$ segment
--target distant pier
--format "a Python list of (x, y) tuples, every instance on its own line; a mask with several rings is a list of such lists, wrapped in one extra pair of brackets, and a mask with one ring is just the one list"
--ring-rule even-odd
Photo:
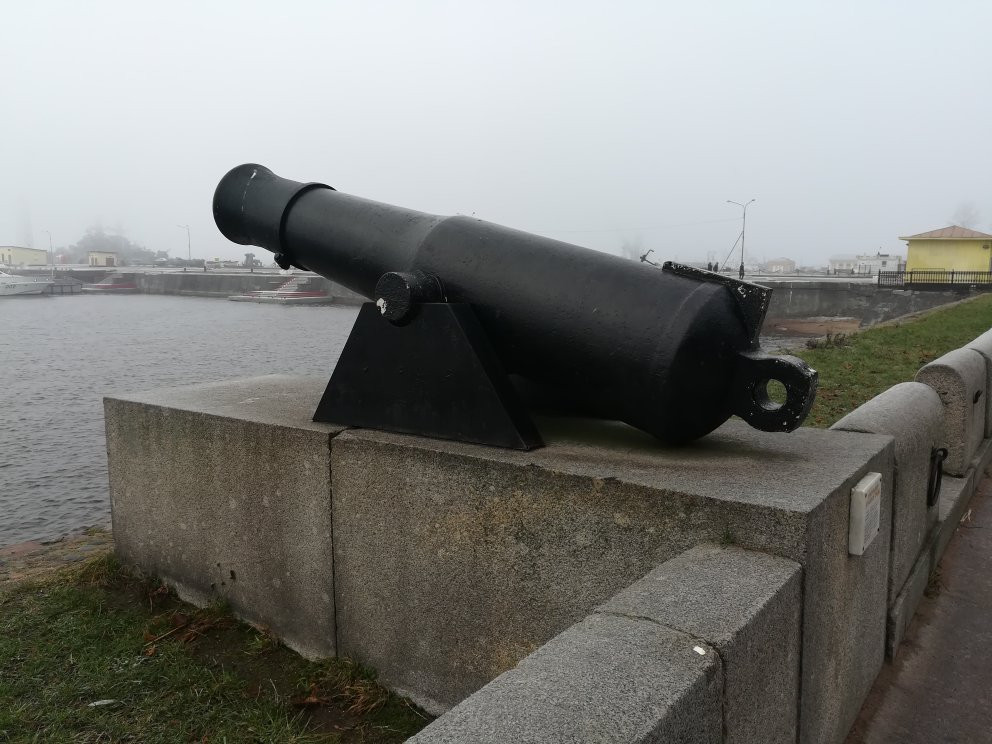
[(52, 295), (58, 295), (75, 294), (80, 293), (83, 286), (83, 281), (69, 277), (58, 277), (52, 280), (52, 284), (45, 290), (45, 294)]

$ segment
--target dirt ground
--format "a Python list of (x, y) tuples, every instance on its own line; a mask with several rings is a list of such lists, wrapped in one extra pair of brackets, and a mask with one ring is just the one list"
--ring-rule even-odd
[(113, 550), (113, 539), (110, 530), (105, 528), (86, 528), (53, 541), (31, 541), (0, 548), (0, 591), (9, 586), (26, 579), (37, 577), (61, 568)]

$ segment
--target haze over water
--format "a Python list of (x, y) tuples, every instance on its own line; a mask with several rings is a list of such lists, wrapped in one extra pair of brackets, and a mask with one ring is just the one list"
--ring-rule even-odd
[(218, 299), (144, 295), (4, 299), (0, 300), (0, 379), (4, 380), (0, 408), (0, 546), (38, 538), (54, 538), (78, 527), (109, 523), (109, 498), (102, 399), (105, 395), (266, 374), (330, 376), (358, 310), (351, 307), (291, 307), (228, 302)]

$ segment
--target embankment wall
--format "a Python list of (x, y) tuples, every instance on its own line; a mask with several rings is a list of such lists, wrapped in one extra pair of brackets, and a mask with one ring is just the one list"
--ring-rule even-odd
[[(143, 293), (224, 298), (259, 290), (274, 290), (289, 279), (289, 275), (256, 272), (224, 273), (191, 269), (185, 272), (155, 273), (139, 273), (132, 275)], [(305, 277), (306, 291), (325, 291), (337, 302), (344, 304), (357, 304), (366, 300), (338, 284), (318, 275), (296, 274), (291, 276)]]
[(875, 284), (834, 281), (757, 281), (774, 290), (766, 319), (766, 327), (778, 320), (819, 317), (849, 317), (858, 319), (862, 328), (901, 316), (955, 302), (973, 295), (973, 291), (964, 285), (946, 290), (915, 290), (881, 287)]

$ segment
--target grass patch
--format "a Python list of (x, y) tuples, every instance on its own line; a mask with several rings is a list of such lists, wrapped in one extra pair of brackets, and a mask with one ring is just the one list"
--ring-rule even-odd
[(236, 621), (223, 607), (197, 609), (181, 602), (165, 587), (134, 575), (109, 555), (57, 573), (45, 581), (18, 586), (0, 596), (0, 741), (31, 742), (67, 741), (80, 742), (401, 742), (426, 725), (430, 718), (375, 683), (373, 674), (345, 661), (308, 662), (279, 644), (272, 635)]
[(920, 367), (949, 351), (963, 346), (992, 327), (992, 295), (987, 294), (906, 322), (879, 327), (843, 337), (842, 341), (795, 353), (819, 372), (819, 387), (814, 405), (806, 424), (815, 427), (828, 427), (849, 412), (895, 384), (913, 380)]

